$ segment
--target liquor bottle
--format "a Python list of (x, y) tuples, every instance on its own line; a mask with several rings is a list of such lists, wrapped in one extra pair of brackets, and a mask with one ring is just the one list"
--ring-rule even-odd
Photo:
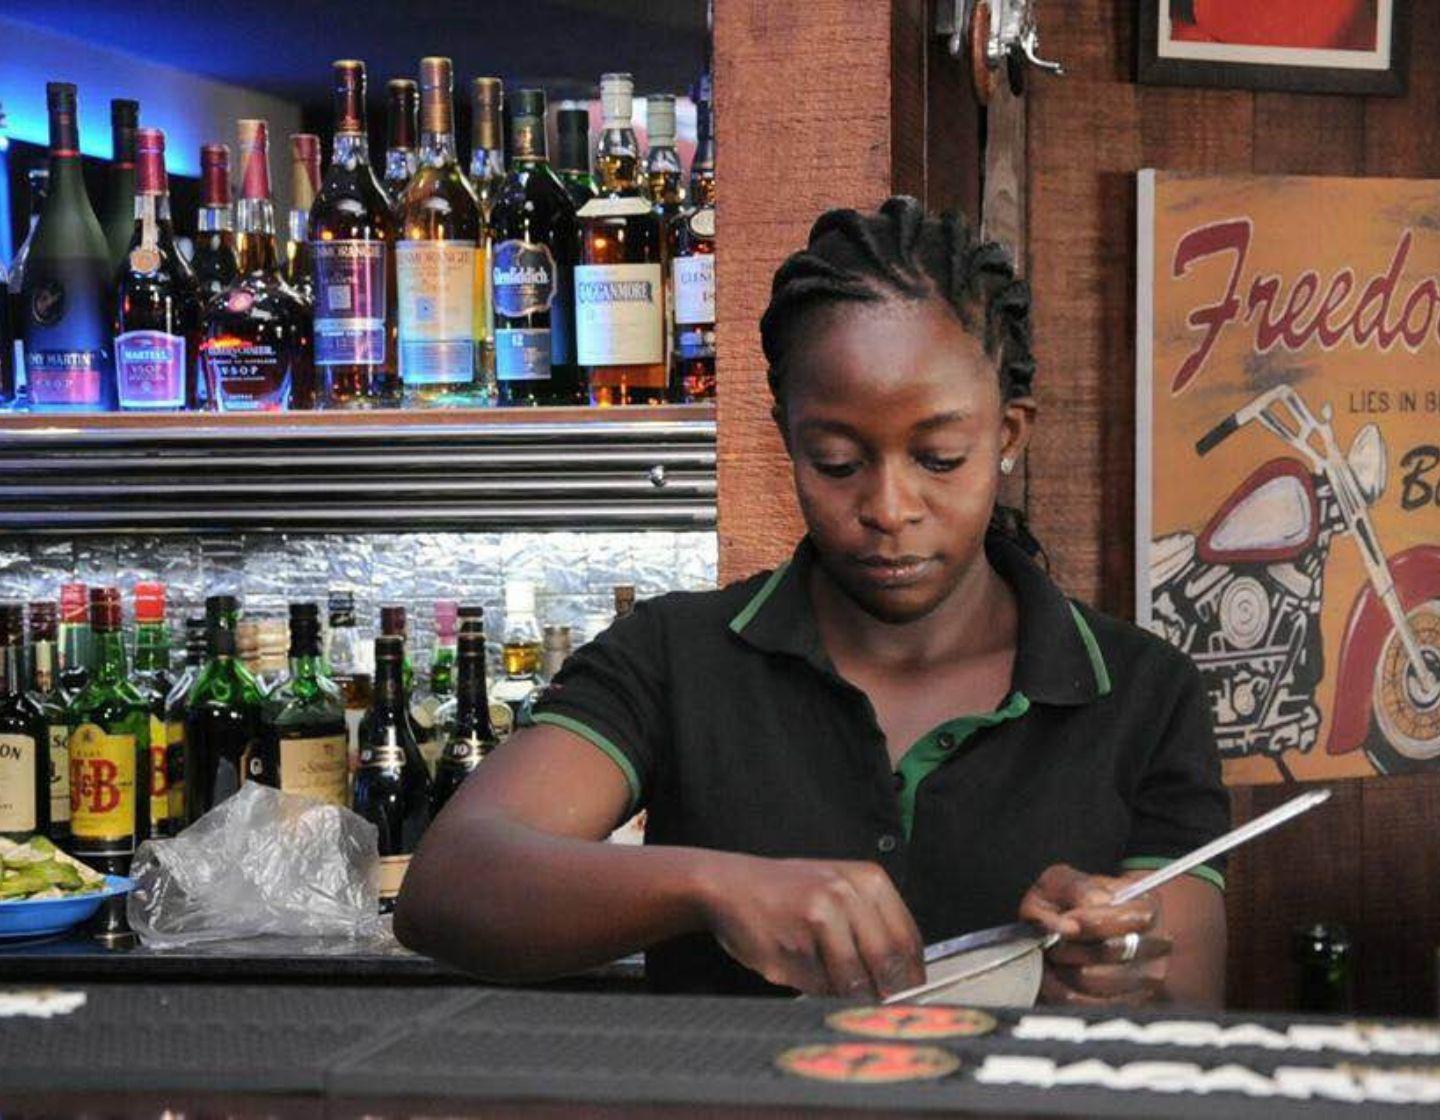
[(134, 592), (136, 630), (134, 668), (130, 681), (138, 694), (144, 698), (149, 712), (148, 732), (150, 791), (150, 837), (165, 837), (175, 833), (170, 816), (170, 806), (168, 757), (167, 700), (175, 682), (170, 670), (170, 642), (165, 620), (165, 588), (162, 583), (142, 582), (136, 584)]
[(270, 194), (267, 127), (263, 120), (240, 120), (239, 133), (242, 190), (237, 209), (240, 274), (230, 287), (206, 308), (201, 357), (214, 409), (221, 411), (274, 411), (313, 408), (315, 399), (310, 339), (311, 315), (301, 296), (283, 281), (276, 242), (274, 212)]
[(369, 662), (365, 645), (357, 628), (353, 592), (333, 588), (328, 595), (329, 628), (326, 645), (325, 672), (342, 690), (352, 765), (358, 760), (359, 740), (359, 726), (371, 702), (373, 666)]
[(116, 304), (115, 359), (118, 403), (122, 409), (174, 411), (198, 406), (196, 366), (200, 308), (196, 276), (176, 246), (171, 218), (164, 155), (164, 135), (159, 129), (138, 129), (136, 140), (138, 172), (129, 252), (121, 266)]
[(382, 605), (380, 612), (381, 635), (400, 638), (404, 648), (403, 663), (403, 684), (407, 698), (413, 693), (414, 675), (413, 663), (409, 648), (408, 637), (408, 624), (406, 608), (400, 605)]
[(166, 784), (168, 792), (167, 823), (171, 835), (178, 833), (185, 826), (184, 773), (185, 722), (189, 695), (204, 666), (207, 648), (207, 626), (204, 618), (188, 618), (185, 623), (186, 641), (185, 665), (182, 674), (172, 687), (166, 699)]
[[(107, 874), (126, 875), (137, 844), (149, 835), (148, 739), (150, 715), (147, 703), (129, 681), (119, 593), (116, 588), (93, 588), (90, 592), (90, 621), (100, 650), (94, 677), (71, 703), (68, 713), (71, 802), (72, 852), (94, 868)], [(117, 935), (125, 931), (123, 895), (117, 905), (107, 905), (102, 911), (102, 935)]]
[(633, 81), (628, 74), (605, 74), (601, 81), (604, 126), (598, 157), (601, 195), (582, 206), (579, 213), (581, 250), (574, 283), (578, 362), (585, 368), (590, 404), (601, 406), (665, 403), (668, 387), (668, 372), (666, 368), (662, 223), (641, 187), (638, 145), (631, 125)]
[(310, 246), (311, 242), (310, 213), (321, 186), (320, 136), (302, 133), (290, 135), (291, 165), (291, 207), (288, 214), (286, 249), (286, 262), (283, 272), (286, 282), (312, 306), (314, 295), (313, 262)]
[(14, 380), (14, 407), (23, 407), (28, 403), (29, 395), (25, 374), (26, 366), (24, 355), (24, 304), (21, 296), (25, 271), (39, 217), (48, 193), (49, 173), (46, 168), (35, 168), (26, 173), (29, 192), (29, 216), (26, 234), (10, 263), (8, 282), (8, 305), (6, 311), (13, 354), (12, 376)]
[(612, 590), (614, 609), (614, 620), (617, 621), (630, 615), (634, 610), (636, 598), (636, 588), (632, 585), (615, 585)]
[(344, 701), (340, 688), (324, 674), (321, 655), (321, 640), (318, 607), (312, 603), (292, 603), (289, 607), (289, 674), (270, 698), (270, 712), (266, 717), (259, 745), (249, 760), (248, 779), (292, 793), (315, 798), (325, 803), (349, 807), (349, 772)]
[(572, 635), (570, 626), (546, 624), (543, 629), (541, 662), (539, 676), (542, 684), (548, 684), (560, 670), (572, 651)]
[(667, 255), (670, 262), (670, 286), (673, 326), (671, 352), (671, 399), (682, 404), (715, 399), (716, 332), (715, 291), (715, 222), (716, 208), (715, 152), (711, 106), (706, 98), (697, 99), (698, 142), (691, 170), (691, 207), (672, 219), (667, 229)]
[(676, 148), (676, 99), (671, 94), (651, 94), (646, 98), (648, 148), (645, 165), (646, 193), (660, 216), (662, 223), (666, 223), (682, 211), (685, 201), (685, 191), (682, 183), (683, 166)]
[(47, 84), (50, 135), (49, 191), (32, 239), (21, 294), (24, 309), (23, 338), (31, 408), (44, 412), (114, 410), (115, 394), (110, 349), (115, 272), (104, 235), (87, 196), (82, 176), (75, 85), (67, 83)]
[(42, 709), (29, 694), (25, 673), (23, 612), (20, 604), (0, 603), (0, 837), (14, 841), (28, 840), (33, 834), (48, 835), (50, 828), (49, 732)]
[[(479, 637), (481, 648), (487, 651), (487, 657), (482, 666), (486, 694), (489, 698), (489, 711), (491, 724), (498, 741), (503, 742), (512, 733), (514, 726), (514, 716), (509, 706), (494, 696), (491, 686), (483, 607), (477, 604), (462, 604), (458, 609), (459, 635), (474, 634)], [(453, 697), (442, 705), (438, 717), (442, 734), (454, 723), (456, 702)]]
[(546, 106), (544, 90), (520, 89), (506, 100), (508, 171), (490, 214), (489, 229), (494, 248), (491, 266), (498, 400), (501, 405), (568, 405), (582, 403), (583, 390), (574, 352), (573, 276), (577, 250), (575, 206), (549, 164), (545, 128)]
[(238, 606), (232, 596), (212, 596), (206, 600), (207, 659), (186, 700), (184, 739), (184, 820), (187, 826), (239, 790), (251, 755), (260, 739), (262, 698), (256, 681), (236, 657), (235, 614)]
[(484, 403), (492, 403), (496, 393), (493, 306), (489, 263), (494, 250), (488, 223), (495, 200), (504, 181), (505, 171), (502, 117), (503, 82), (497, 77), (479, 77), (472, 80), (472, 148), (470, 168), (470, 181), (480, 206), (480, 223), (476, 282), (479, 287), (476, 331), (479, 350), (477, 355), (483, 386)]
[[(261, 671), (259, 623), (254, 620), (236, 621), (234, 629), (236, 634), (236, 657), (240, 664), (251, 676), (259, 687), (259, 679)], [(260, 686), (262, 697), (265, 689)]]
[(192, 262), (202, 300), (207, 303), (227, 290), (239, 275), (239, 264), (234, 235), (228, 146), (221, 144), (207, 144), (201, 147), (201, 205), (197, 215), (197, 234)]
[(286, 621), (276, 618), (268, 618), (257, 621), (254, 630), (257, 646), (254, 674), (263, 694), (268, 698), (288, 681), (290, 664), (287, 654), (290, 641)]
[(374, 408), (399, 406), (402, 390), (397, 364), (395, 322), (396, 288), (394, 245), (398, 231), (390, 201), (369, 160), (365, 113), (366, 74), (363, 61), (345, 60), (334, 63), (335, 134), (332, 161), (310, 215), (315, 294), (314, 325), (315, 361), (325, 408)]
[(542, 649), (542, 634), (536, 618), (534, 584), (527, 581), (511, 580), (505, 584), (505, 632), (502, 652), (504, 675), (495, 685), (494, 697), (509, 707), (516, 726), (520, 725), (520, 717), (528, 701), (539, 685), (539, 673)]
[(476, 320), (480, 305), (477, 271), (481, 221), (478, 201), (457, 160), (454, 140), (451, 61), (431, 56), (421, 61), (421, 147), (418, 169), (400, 200), (401, 239), (397, 246), (397, 264), (400, 373), (407, 403), (416, 406), (460, 406), (478, 404), (484, 391), (476, 359)]
[(418, 155), (417, 150), (419, 97), (417, 84), (413, 80), (404, 78), (387, 81), (387, 147), (383, 185), (393, 205), (398, 209), (399, 201), (418, 168)]
[(68, 583), (61, 586), (60, 601), (60, 684), (67, 703), (71, 702), (88, 684), (93, 673), (96, 657), (93, 632), (90, 625), (89, 589), (82, 583)]
[(107, 172), (105, 195), (99, 218), (107, 241), (108, 255), (113, 270), (119, 270), (129, 250), (135, 220), (134, 203), (136, 195), (137, 135), (140, 107), (138, 101), (121, 99), (111, 100), (112, 159)]
[(499, 744), (491, 724), (485, 682), (485, 648), (483, 635), (468, 633), (459, 638), (458, 682), (456, 691), (454, 720), (444, 739), (441, 756), (438, 761), (431, 801), (431, 818), (437, 816), (454, 793), (484, 757)]
[(31, 602), (29, 606), (29, 619), (32, 675), (31, 698), (39, 706), (46, 721), (48, 738), (50, 838), (57, 846), (68, 849), (70, 842), (70, 807), (67, 700), (60, 686), (57, 640), (57, 610), (54, 602)]
[(454, 676), (457, 647), (456, 643), (458, 611), (455, 601), (443, 600), (434, 603), (434, 621), (436, 641), (430, 664), (427, 688), (411, 694), (410, 709), (417, 728), (417, 741), (430, 773), (434, 776), (444, 736), (439, 714), (445, 703), (454, 696), (455, 688)]
[(380, 911), (392, 911), (411, 857), (429, 823), (430, 780), (412, 734), (402, 677), (405, 643), (395, 636), (381, 636), (375, 640), (375, 676), (373, 701), (361, 726), (359, 765), (355, 778), (352, 805), (355, 812), (377, 827), (380, 862)]
[(1291, 945), (1292, 997), (1290, 1011), (1305, 1014), (1352, 1014), (1355, 1008), (1352, 942), (1347, 928), (1337, 923), (1319, 922), (1292, 930)]
[(599, 188), (592, 171), (589, 138), (589, 110), (587, 105), (562, 102), (556, 112), (557, 134), (557, 154), (555, 170), (577, 209), (598, 195)]

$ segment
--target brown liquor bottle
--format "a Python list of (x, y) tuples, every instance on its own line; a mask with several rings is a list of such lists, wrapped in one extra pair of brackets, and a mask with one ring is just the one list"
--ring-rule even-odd
[(684, 404), (715, 399), (716, 386), (715, 237), (716, 198), (715, 153), (710, 102), (697, 101), (698, 144), (692, 164), (690, 192), (693, 206), (671, 219), (667, 229), (667, 255), (670, 271), (670, 299), (673, 321), (671, 351), (671, 400)]
[(289, 212), (284, 278), (307, 302), (313, 305), (313, 267), (310, 245), (310, 213), (321, 185), (320, 137), (313, 134), (294, 134), (290, 136), (291, 160), (291, 208)]
[(314, 262), (314, 354), (326, 408), (371, 408), (399, 406), (402, 389), (396, 359), (396, 286), (394, 246), (398, 227), (387, 196), (370, 163), (365, 115), (366, 70), (363, 61), (344, 60), (334, 63), (335, 138), (331, 164), (311, 212), (312, 255)]
[(206, 309), (201, 360), (214, 408), (220, 411), (279, 411), (288, 408), (314, 408), (315, 392), (311, 347), (311, 313), (304, 301), (281, 277), (269, 176), (267, 126), (264, 120), (247, 119), (239, 121), (239, 146), (242, 170), (242, 192), (237, 207), (240, 275), (232, 285)]
[(662, 222), (641, 187), (638, 145), (632, 128), (633, 82), (629, 74), (606, 74), (602, 78), (603, 133), (597, 161), (600, 177), (600, 195), (579, 209), (581, 252), (575, 275), (577, 358), (586, 371), (590, 402), (599, 406), (665, 403), (668, 389), (665, 342)]
[(682, 180), (683, 166), (676, 148), (676, 99), (671, 94), (650, 94), (646, 100), (646, 112), (648, 146), (645, 169), (646, 191), (664, 223), (679, 215), (684, 206), (686, 196)]
[(400, 199), (419, 166), (417, 149), (419, 96), (417, 83), (410, 79), (398, 78), (387, 81), (387, 145), (383, 185), (394, 209), (398, 209)]

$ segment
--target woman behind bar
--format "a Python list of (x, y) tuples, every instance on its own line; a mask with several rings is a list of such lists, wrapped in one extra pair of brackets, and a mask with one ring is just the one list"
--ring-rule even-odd
[[(494, 980), (531, 980), (577, 971), (646, 948), (650, 985), (668, 991), (773, 991), (883, 996), (923, 981), (923, 943), (1022, 917), (1063, 935), (1047, 956), (1042, 1001), (1085, 1005), (1158, 999), (1213, 1006), (1222, 1001), (1225, 924), (1221, 869), (1205, 867), (1125, 906), (1108, 901), (1120, 884), (1225, 832), (1229, 818), (1204, 692), (1194, 666), (1159, 639), (1066, 599), (1033, 559), (1039, 550), (1017, 515), (996, 505), (1000, 481), (1020, 461), (1034, 422), (1028, 291), (998, 244), (977, 242), (961, 217), (928, 218), (914, 199), (892, 198), (875, 214), (831, 210), (778, 271), (761, 329), (775, 408), (808, 532), (788, 564), (715, 592), (670, 595), (645, 603), (571, 658), (522, 730), (482, 765), (432, 826), (407, 875), (395, 922), (403, 943)], [(637, 807), (649, 809), (645, 847), (600, 842)]]

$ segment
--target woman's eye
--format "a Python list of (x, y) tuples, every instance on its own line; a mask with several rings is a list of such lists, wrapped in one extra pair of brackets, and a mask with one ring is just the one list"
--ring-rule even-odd
[(918, 462), (927, 470), (936, 473), (947, 473), (955, 470), (965, 461), (963, 457), (949, 458), (933, 455), (922, 455), (917, 457)]
[(822, 462), (816, 461), (812, 465), (817, 472), (827, 477), (836, 478), (844, 478), (853, 475), (859, 468), (859, 463), (850, 461), (838, 462)]

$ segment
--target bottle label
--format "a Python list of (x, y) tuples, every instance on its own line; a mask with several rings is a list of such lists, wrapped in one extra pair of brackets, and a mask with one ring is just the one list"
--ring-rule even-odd
[(411, 860), (411, 855), (398, 855), (396, 856), (380, 856), (379, 861), (379, 895), (382, 900), (394, 898), (398, 896)]
[(52, 825), (69, 823), (71, 814), (70, 799), (70, 775), (68, 741), (70, 729), (63, 724), (51, 724), (49, 728), (50, 786), (50, 816)]
[(491, 272), (493, 288), (491, 297), (496, 318), (525, 318), (531, 315), (551, 312), (557, 297), (558, 288), (556, 263), (548, 245), (515, 239), (501, 242), (495, 246)]
[(116, 336), (115, 347), (118, 395), (121, 408), (182, 408), (185, 404), (185, 338), (156, 331), (132, 331)]
[(36, 767), (46, 765), (34, 737), (14, 734), (0, 734), (0, 832), (23, 833), (35, 831), (39, 826), (35, 774)]
[(672, 281), (674, 290), (675, 322), (683, 325), (708, 324), (715, 322), (715, 274), (713, 253), (676, 258), (672, 263)]
[(152, 715), (149, 724), (149, 749), (151, 769), (150, 782), (151, 833), (157, 832), (170, 816), (169, 791), (169, 781), (167, 769), (167, 752), (168, 731), (166, 723), (162, 718)]
[(206, 343), (202, 350), (206, 364), (208, 381), (215, 387), (216, 404), (220, 411), (274, 411), (284, 409), (288, 403), (291, 385), (291, 373), (283, 367), (282, 359), (276, 348), (269, 344), (240, 344), (217, 346)]
[(84, 724), (74, 730), (69, 740), (72, 832), (76, 839), (123, 842), (127, 850), (134, 837), (136, 822), (136, 736), (108, 734), (96, 724)]
[(652, 203), (646, 198), (636, 195), (626, 196), (603, 196), (588, 200), (579, 210), (577, 216), (584, 219), (618, 218), (649, 215), (652, 211)]
[(386, 347), (386, 243), (377, 241), (313, 241), (312, 246), (315, 297), (314, 314), (314, 343), (315, 363), (320, 366), (337, 365), (377, 366), (384, 364)]
[(688, 219), (688, 227), (695, 236), (703, 238), (713, 238), (715, 234), (715, 221), (716, 211), (713, 206), (705, 206), (693, 212)]
[(397, 274), (399, 313), (399, 360), (401, 380), (408, 385), (471, 383), (475, 378), (476, 245), (470, 241), (402, 241), (397, 244)]
[(552, 342), (550, 329), (495, 329), (496, 377), (498, 381), (549, 380), (551, 376)]
[(35, 405), (101, 406), (103, 354), (98, 350), (72, 351), (39, 349), (33, 347), (26, 350), (26, 368), (31, 398)]
[(662, 271), (659, 263), (639, 264), (579, 265), (575, 270), (576, 329), (578, 360), (581, 365), (649, 365), (662, 363), (664, 355), (664, 325)]
[(280, 764), (280, 789), (286, 792), (311, 797), (329, 804), (348, 807), (348, 755), (346, 734), (309, 738), (283, 739), (279, 741)]
[(404, 768), (405, 758), (403, 747), (391, 744), (362, 744), (359, 753), (359, 765), (362, 769), (369, 768), (390, 770)]

